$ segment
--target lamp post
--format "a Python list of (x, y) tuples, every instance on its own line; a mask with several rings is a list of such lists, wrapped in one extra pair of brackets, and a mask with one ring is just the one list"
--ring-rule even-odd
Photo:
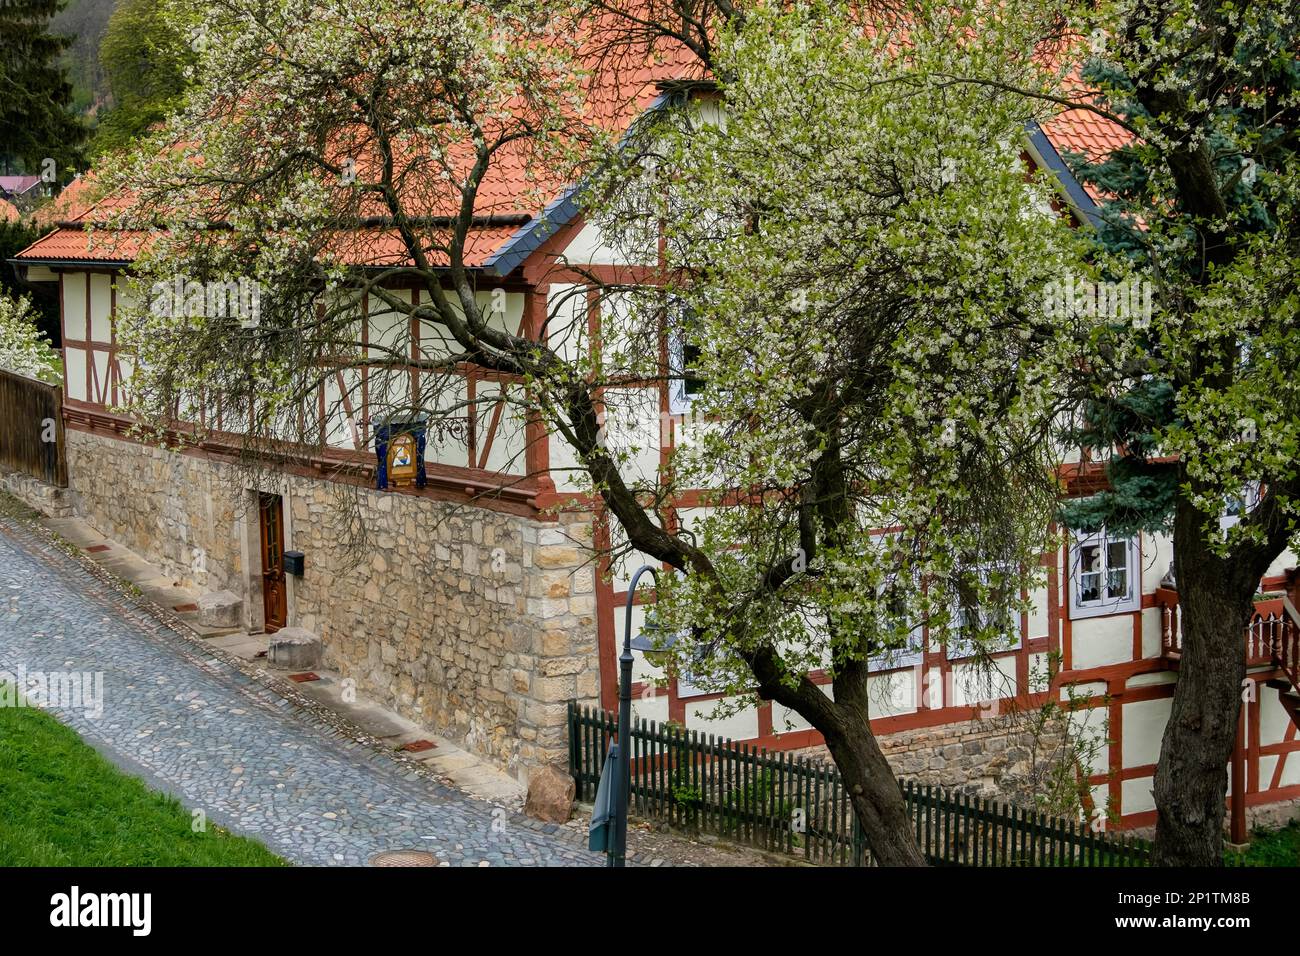
[(608, 863), (609, 867), (621, 867), (625, 865), (630, 786), (631, 729), (631, 689), (634, 658), (632, 651), (632, 615), (637, 584), (642, 575), (648, 572), (654, 579), (657, 588), (658, 578), (655, 567), (644, 565), (635, 572), (629, 585), (627, 597), (623, 648), (620, 658), (620, 701), (618, 731), (618, 763), (615, 781), (613, 838), (610, 849)]

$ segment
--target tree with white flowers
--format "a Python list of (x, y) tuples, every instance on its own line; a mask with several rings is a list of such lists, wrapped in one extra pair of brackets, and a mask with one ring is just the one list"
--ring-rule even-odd
[(59, 354), (37, 328), (35, 311), (29, 299), (0, 295), (0, 368), (55, 384), (62, 381), (62, 365)]
[(1183, 636), (1178, 679), (1155, 778), (1156, 860), (1169, 866), (1221, 864), (1228, 765), (1236, 737), (1246, 669), (1243, 635), (1262, 576), (1296, 540), (1300, 525), (1300, 285), (1300, 156), (1296, 145), (1300, 120), (1300, 18), (1293, 3), (1277, 0), (1206, 4), (1190, 0), (1110, 0), (1067, 11), (1075, 36), (1091, 38), (1072, 47), (1066, 61), (1085, 85), (1070, 98), (1127, 132), (1130, 143), (1090, 162), (1078, 157), (1079, 174), (1105, 198), (1092, 257), (1115, 281), (1153, 283), (1155, 308), (1149, 322), (1099, 322), (1071, 391), (1080, 399), (1085, 425), (1076, 436), (1107, 466), (1109, 488), (1066, 509), (1071, 526), (1092, 530), (1172, 532)]

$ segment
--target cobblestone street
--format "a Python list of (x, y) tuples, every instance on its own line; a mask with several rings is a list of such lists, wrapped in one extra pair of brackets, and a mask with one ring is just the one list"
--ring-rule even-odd
[(360, 865), (386, 849), (423, 849), (452, 866), (551, 865), (599, 865), (603, 858), (584, 849), (581, 831), (542, 824), (436, 783), (383, 752), (340, 737), (325, 723), (151, 615), (111, 582), (105, 581), (19, 522), (0, 516), (0, 671), (103, 673), (103, 713), (99, 717), (80, 708), (53, 712), (118, 766), (175, 795), (191, 810), (202, 809), (210, 821), (259, 840), (291, 862), (309, 865)]

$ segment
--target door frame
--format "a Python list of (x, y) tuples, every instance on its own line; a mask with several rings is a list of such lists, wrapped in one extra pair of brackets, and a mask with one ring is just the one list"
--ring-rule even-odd
[[(260, 500), (263, 494), (277, 494), (282, 499), (282, 513), (285, 548), (289, 549), (294, 538), (294, 524), (292, 516), (291, 497), (288, 487), (267, 489), (245, 486), (242, 493), (239, 519), (239, 547), (243, 580), (245, 625), (249, 634), (266, 633), (262, 569)], [(290, 625), (295, 621), (295, 579), (286, 575), (286, 617)]]
[[(263, 583), (262, 594), (263, 625), (265, 633), (273, 633), (288, 625), (289, 611), (288, 580), (283, 568), (286, 537), (284, 498), (279, 494), (266, 492), (258, 494), (258, 531), (259, 551), (258, 572)], [(274, 580), (267, 565), (268, 541), (269, 530), (267, 516), (272, 510), (275, 515), (275, 551), (278, 555), (278, 590), (280, 598), (278, 605), (279, 614), (276, 618), (270, 612), (269, 602), (271, 595), (265, 584), (269, 577)]]

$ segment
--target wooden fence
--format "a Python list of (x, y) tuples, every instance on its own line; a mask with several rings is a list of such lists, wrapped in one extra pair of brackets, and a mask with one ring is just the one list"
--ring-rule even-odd
[(68, 485), (62, 412), (62, 391), (59, 387), (0, 368), (0, 470), (25, 474), (62, 489)]
[[(812, 863), (847, 866), (872, 865), (838, 772), (832, 765), (806, 757), (762, 749), (645, 720), (634, 720), (631, 735), (632, 777), (630, 799), (632, 815), (658, 818), (682, 829), (709, 832), (768, 851), (797, 855)], [(1080, 823), (971, 795), (909, 781), (901, 785), (918, 843), (932, 865), (987, 866), (1145, 866), (1150, 848), (1143, 841), (1097, 832)], [(593, 801), (610, 740), (616, 733), (617, 715), (569, 703), (570, 766), (579, 800)]]

